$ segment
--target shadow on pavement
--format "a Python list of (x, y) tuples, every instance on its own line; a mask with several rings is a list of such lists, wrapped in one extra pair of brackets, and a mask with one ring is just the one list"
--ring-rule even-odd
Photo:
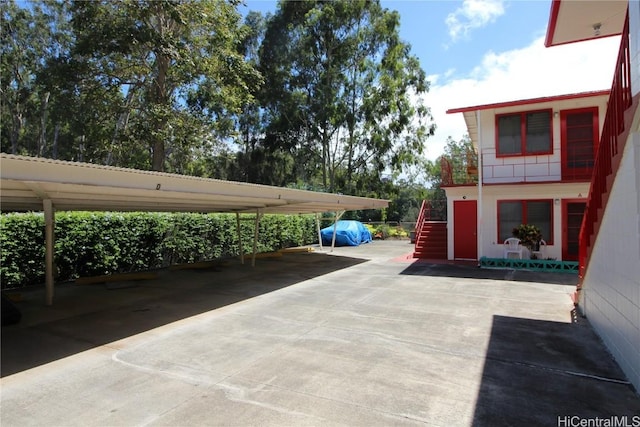
[(524, 270), (490, 269), (480, 268), (474, 265), (467, 265), (444, 263), (434, 263), (422, 260), (416, 260), (400, 273), (406, 275), (432, 276), (484, 279), (543, 283), (566, 285), (576, 285), (578, 280), (577, 274), (567, 273), (540, 272)]
[(296, 284), (303, 281), (362, 263), (366, 260), (342, 256), (338, 257), (315, 253), (285, 255), (279, 258), (259, 259), (252, 269), (249, 261), (245, 266), (234, 260), (228, 265), (214, 269), (200, 270), (163, 271), (159, 278), (151, 281), (85, 285), (66, 284), (56, 285), (53, 307), (44, 306), (44, 287), (16, 290), (22, 300), (14, 303), (23, 315), (20, 324), (2, 327), (1, 340), (1, 376), (3, 377), (168, 324)]
[(640, 402), (624, 375), (584, 318), (577, 318), (575, 323), (565, 323), (501, 316), (495, 315), (474, 414), (473, 426), (536, 425), (571, 425), (570, 417), (578, 417), (582, 419), (607, 418), (614, 416), (628, 416), (628, 423), (632, 422), (632, 416), (640, 414)]

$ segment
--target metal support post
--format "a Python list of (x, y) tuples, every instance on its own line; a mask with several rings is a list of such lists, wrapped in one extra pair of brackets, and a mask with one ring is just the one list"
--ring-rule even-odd
[(255, 267), (255, 263), (257, 248), (257, 243), (259, 232), (259, 225), (261, 214), (259, 210), (256, 210), (255, 226), (254, 235), (253, 249), (252, 260), (252, 267)]
[(52, 202), (50, 199), (43, 199), (43, 205), (45, 224), (45, 267), (46, 303), (47, 306), (52, 306), (54, 293), (54, 273), (53, 269), (54, 249), (54, 228), (55, 224), (54, 219), (54, 212)]
[(238, 212), (236, 212), (236, 220), (237, 228), (238, 244), (241, 264), (244, 264), (244, 252), (242, 242), (241, 228), (240, 217)]

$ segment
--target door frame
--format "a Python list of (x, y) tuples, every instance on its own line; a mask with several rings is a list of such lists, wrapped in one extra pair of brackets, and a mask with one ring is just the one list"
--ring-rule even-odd
[[(581, 108), (560, 110), (561, 136), (561, 172), (562, 180), (589, 180), (595, 165), (595, 161), (599, 144), (599, 114), (598, 107), (585, 107)], [(593, 159), (594, 165), (590, 167), (576, 168), (570, 170), (567, 165), (568, 157), (567, 124), (567, 116), (573, 114), (587, 113), (588, 112), (592, 113), (593, 149)]]
[[(578, 203), (583, 204), (586, 209), (586, 199), (582, 198), (571, 198), (569, 199), (562, 199), (562, 207), (561, 211), (562, 219), (562, 226), (561, 255), (563, 261), (578, 261), (578, 254), (573, 255), (568, 253), (568, 205)], [(584, 210), (583, 213), (584, 216)]]
[[(477, 241), (478, 227), (477, 214), (478, 204), (477, 200), (453, 200), (453, 259), (468, 260), (478, 260), (478, 239)], [(469, 234), (464, 234), (465, 238), (463, 239), (460, 232), (466, 233), (471, 231), (470, 220), (472, 220), (473, 230), (472, 234), (473, 238), (469, 238)], [(457, 214), (464, 214), (464, 223)], [(471, 208), (473, 215), (469, 215), (469, 209), (465, 212), (463, 210)], [(461, 212), (456, 208), (464, 206)], [(458, 243), (465, 242), (464, 247)], [(457, 240), (456, 236), (460, 237)]]

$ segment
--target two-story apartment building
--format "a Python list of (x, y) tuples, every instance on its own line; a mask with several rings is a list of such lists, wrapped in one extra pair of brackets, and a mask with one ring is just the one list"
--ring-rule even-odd
[(448, 214), (448, 259), (500, 258), (504, 256), (503, 242), (518, 223), (537, 224), (547, 243), (545, 256), (561, 260), (579, 260), (579, 276), (574, 301), (602, 339), (636, 390), (640, 390), (640, 108), (640, 2), (624, 0), (594, 1), (552, 0), (549, 23), (545, 45), (549, 47), (611, 36), (621, 36), (619, 54), (610, 90), (507, 102), (452, 109), (447, 113), (463, 113), (471, 139), (478, 152), (478, 184), (446, 186)]
[[(483, 257), (498, 258), (503, 257), (504, 241), (512, 235), (512, 230), (520, 224), (533, 224), (540, 228), (546, 244), (542, 256), (559, 260), (578, 260), (578, 239), (589, 190), (591, 176), (609, 94), (607, 90), (449, 109), (447, 113), (462, 113), (472, 142), (478, 153), (478, 183), (469, 185), (443, 185), (447, 196), (448, 258), (477, 260)], [(530, 256), (525, 248), (523, 256)]]

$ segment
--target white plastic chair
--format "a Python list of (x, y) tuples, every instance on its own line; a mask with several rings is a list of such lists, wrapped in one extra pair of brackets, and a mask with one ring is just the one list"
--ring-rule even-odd
[(531, 255), (535, 255), (537, 259), (541, 260), (545, 258), (546, 249), (546, 245), (547, 245), (545, 240), (541, 239), (539, 243), (539, 250), (535, 251), (531, 251)]
[(522, 247), (520, 239), (514, 237), (504, 240), (504, 258), (510, 258), (510, 254), (517, 254), (519, 259), (522, 259), (523, 245)]

